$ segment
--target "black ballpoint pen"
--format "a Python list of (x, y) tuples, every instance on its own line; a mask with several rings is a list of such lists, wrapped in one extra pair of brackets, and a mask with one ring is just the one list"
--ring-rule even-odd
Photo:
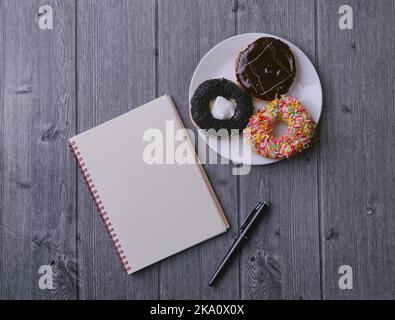
[(243, 240), (247, 239), (247, 235), (253, 226), (257, 219), (266, 208), (270, 206), (270, 204), (265, 202), (259, 202), (247, 217), (244, 222), (240, 229), (239, 235), (235, 240), (211, 278), (209, 282), (209, 286), (213, 286), (216, 280), (221, 274), (231, 258), (233, 257), (237, 250), (242, 244)]

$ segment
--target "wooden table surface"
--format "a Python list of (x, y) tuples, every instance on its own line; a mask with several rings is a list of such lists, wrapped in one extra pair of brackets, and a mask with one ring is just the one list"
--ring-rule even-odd
[[(341, 30), (338, 25), (341, 0), (200, 0), (194, 1), (172, 0), (0, 0), (0, 254), (0, 298), (5, 299), (196, 299), (360, 299), (395, 298), (395, 158), (395, 91), (394, 87), (395, 61), (395, 0), (349, 0), (354, 16), (352, 30)], [(316, 141), (311, 149), (291, 159), (268, 166), (254, 166), (248, 176), (232, 176), (230, 165), (206, 165), (205, 169), (232, 226), (229, 232), (129, 276), (122, 272), (115, 252), (67, 147), (68, 138), (164, 94), (172, 96), (186, 126), (192, 127), (188, 114), (188, 87), (193, 72), (201, 57), (215, 44), (233, 35), (247, 32), (265, 32), (284, 37), (302, 49), (315, 65), (323, 85), (324, 105)], [(272, 201), (272, 209), (240, 256), (216, 288), (207, 287), (208, 278), (236, 234), (240, 222), (256, 202), (263, 199)], [(42, 291), (38, 285), (40, 265), (49, 265), (53, 268), (55, 289)], [(53, 7), (54, 30), (40, 30), (38, 8), (46, 3)], [(341, 265), (349, 265), (353, 272), (353, 290), (341, 290), (338, 285)]]

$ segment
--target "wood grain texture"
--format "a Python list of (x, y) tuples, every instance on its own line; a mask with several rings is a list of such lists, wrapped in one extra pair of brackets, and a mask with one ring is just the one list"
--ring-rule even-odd
[[(3, 226), (3, 212), (4, 212), (2, 204), (3, 202), (3, 164), (4, 144), (4, 122), (3, 118), (4, 110), (4, 66), (5, 56), (4, 43), (5, 34), (4, 17), (4, 0), (0, 0), (0, 156), (0, 220), (0, 225)], [(3, 228), (0, 228), (0, 250), (1, 254), (0, 267), (0, 274), (3, 274), (4, 267), (3, 266), (4, 262), (3, 253), (6, 249), (4, 245), (4, 232)], [(5, 293), (3, 293), (3, 287), (5, 286), (5, 282), (2, 276), (0, 276), (0, 299), (5, 299)]]
[[(1, 23), (2, 27), (2, 118), (2, 163), (1, 244), (1, 297), (5, 299), (75, 299), (77, 294), (75, 239), (75, 172), (70, 162), (71, 158), (65, 147), (67, 138), (74, 129), (75, 111), (75, 55), (74, 51), (75, 13), (74, 1), (48, 1), (56, 13), (53, 30), (40, 30), (38, 26), (38, 9), (42, 3), (38, 1), (20, 1), (2, 1)], [(40, 266), (51, 264), (54, 272), (54, 290), (39, 290), (38, 283)]]
[[(343, 1), (318, 1), (318, 47), (320, 71), (325, 90), (325, 103), (321, 133), (321, 147), (320, 154), (321, 172), (320, 176), (323, 256), (323, 298), (328, 299), (393, 299), (395, 295), (395, 271), (393, 259), (393, 253), (395, 249), (395, 218), (393, 214), (395, 210), (394, 189), (395, 173), (392, 167), (394, 162), (395, 148), (392, 138), (395, 132), (394, 77), (395, 72), (394, 49), (395, 12), (394, 1), (347, 1), (353, 7), (354, 19), (353, 30), (340, 30), (338, 26), (338, 10)], [(354, 290), (340, 290), (338, 286), (338, 270), (341, 265), (349, 265), (353, 268)]]
[[(272, 205), (270, 212), (253, 236), (248, 246), (243, 250), (242, 261), (242, 298), (253, 299), (320, 299), (320, 267), (317, 183), (317, 143), (312, 148), (290, 159), (266, 166), (254, 166), (249, 175), (240, 177), (240, 214), (244, 217), (259, 200), (269, 200)], [(265, 32), (284, 37), (299, 47), (314, 61), (315, 55), (314, 1), (302, 1), (282, 0), (280, 1), (239, 1), (238, 10), (238, 32)]]
[[(173, 98), (184, 123), (187, 128), (193, 128), (188, 113), (189, 104), (188, 97), (189, 84), (194, 70), (200, 59), (213, 46), (222, 40), (234, 35), (235, 15), (233, 11), (233, 1), (222, 0), (218, 1), (190, 1), (158, 0), (158, 95), (170, 94)], [(211, 164), (204, 167), (223, 208), (232, 228), (225, 234), (174, 256), (160, 263), (160, 299), (237, 299), (239, 295), (239, 285), (238, 260), (233, 264), (216, 288), (207, 286), (208, 281), (237, 232), (238, 220), (237, 177), (231, 175), (231, 167), (227, 165)]]
[[(128, 111), (155, 98), (155, 57), (154, 53), (155, 43), (154, 32), (155, 20), (154, 1), (141, 0), (93, 1), (78, 1), (78, 127), (78, 132), (82, 132)], [(81, 272), (81, 287), (80, 298), (85, 299), (152, 299), (158, 297), (158, 283), (157, 266), (152, 266), (130, 277), (122, 270), (116, 252), (105, 228), (95, 209), (85, 185), (79, 176), (78, 193), (78, 233), (79, 237), (78, 248), (79, 265)]]

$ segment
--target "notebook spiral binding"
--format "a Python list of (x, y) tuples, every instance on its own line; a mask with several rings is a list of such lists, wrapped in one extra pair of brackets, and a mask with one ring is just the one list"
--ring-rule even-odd
[(83, 158), (80, 153), (77, 146), (75, 141), (73, 141), (68, 143), (75, 158), (77, 166), (78, 166), (92, 197), (95, 204), (97, 210), (110, 236), (122, 265), (122, 269), (127, 272), (131, 269), (123, 250), (121, 244), (120, 244), (111, 222), (110, 222), (107, 211), (106, 211), (99, 194), (84, 162)]

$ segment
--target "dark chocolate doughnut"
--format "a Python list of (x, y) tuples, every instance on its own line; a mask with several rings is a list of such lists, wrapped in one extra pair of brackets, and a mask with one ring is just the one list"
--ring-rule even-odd
[(295, 60), (293, 55), (288, 46), (280, 40), (268, 37), (264, 37), (257, 40), (252, 43), (244, 50), (240, 52), (236, 60), (236, 73), (237, 81), (253, 96), (259, 99), (266, 100), (272, 100), (278, 96), (287, 93), (293, 82), (296, 72)]
[[(190, 103), (191, 105), (190, 113), (192, 120), (197, 127), (207, 130), (210, 129), (217, 131), (221, 129), (226, 129), (230, 135), (232, 129), (236, 129), (240, 132), (245, 128), (251, 115), (253, 114), (253, 106), (250, 95), (245, 91), (234, 83), (226, 79), (211, 79), (201, 83), (195, 91)], [(209, 102), (219, 96), (222, 96), (227, 99), (235, 101), (236, 106), (234, 115), (230, 119), (224, 120), (215, 119), (211, 113)]]

